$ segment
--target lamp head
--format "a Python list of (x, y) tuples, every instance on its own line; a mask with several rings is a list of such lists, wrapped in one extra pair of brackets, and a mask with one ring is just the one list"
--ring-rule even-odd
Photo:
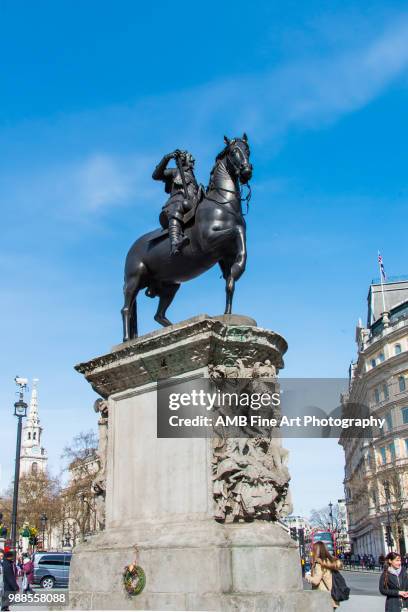
[(20, 417), (26, 417), (27, 413), (27, 403), (22, 400), (18, 400), (14, 405), (14, 412), (15, 416)]

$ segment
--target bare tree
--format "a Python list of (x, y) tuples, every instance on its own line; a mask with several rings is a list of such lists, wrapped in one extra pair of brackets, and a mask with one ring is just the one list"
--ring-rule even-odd
[(385, 472), (384, 479), (379, 482), (379, 494), (380, 508), (387, 513), (387, 523), (391, 529), (396, 540), (398, 549), (405, 554), (405, 546), (403, 534), (403, 523), (406, 519), (408, 515), (408, 496), (406, 488), (404, 485), (404, 475), (398, 467), (392, 467)]
[(0, 497), (0, 511), (2, 515), (2, 519), (0, 520), (1, 528), (7, 528), (7, 537), (11, 536), (10, 535), (11, 526), (12, 504), (12, 496), (10, 491), (5, 491)]
[(332, 530), (338, 533), (341, 529), (342, 522), (342, 518), (339, 506), (338, 504), (332, 504), (332, 510), (330, 513), (330, 508), (331, 507), (327, 506), (318, 510), (314, 509), (311, 511), (310, 520), (311, 525), (315, 528), (327, 530)]
[(85, 460), (95, 452), (98, 445), (98, 441), (96, 433), (92, 430), (80, 433), (74, 437), (71, 444), (64, 447), (62, 455), (62, 459), (68, 462), (66, 466), (68, 470), (73, 462)]
[(82, 541), (87, 533), (95, 531), (95, 500), (92, 490), (92, 482), (99, 469), (99, 460), (97, 454), (97, 448), (98, 444), (95, 432), (91, 431), (81, 433), (74, 437), (71, 445), (65, 447), (62, 456), (66, 464), (65, 469), (68, 475), (68, 483), (62, 492), (64, 508), (64, 520), (72, 529), (72, 536), (74, 544), (78, 536)]
[[(60, 523), (62, 515), (62, 510), (60, 492), (60, 483), (58, 478), (52, 477), (46, 472), (40, 472), (36, 474), (28, 474), (21, 477), (19, 487), (18, 510), (18, 519), (17, 528), (20, 530), (24, 522), (28, 522), (31, 527), (36, 527), (40, 534), (42, 531), (40, 520), (41, 514), (45, 513), (47, 517), (46, 529), (49, 538), (53, 528)], [(4, 515), (3, 522), (6, 526), (10, 528), (11, 522), (11, 512), (13, 489), (11, 484), (0, 504)]]

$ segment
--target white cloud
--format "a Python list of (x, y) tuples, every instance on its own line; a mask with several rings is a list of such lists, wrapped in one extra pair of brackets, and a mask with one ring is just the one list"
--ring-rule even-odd
[(93, 210), (115, 203), (120, 203), (127, 200), (131, 194), (134, 180), (130, 172), (126, 172), (112, 157), (106, 155), (98, 154), (86, 160), (76, 173), (76, 179), (79, 197), (86, 208)]
[(101, 213), (111, 207), (122, 206), (132, 203), (136, 205), (152, 198), (155, 192), (151, 180), (153, 161), (147, 157), (140, 155), (114, 155), (103, 153), (96, 153), (79, 160), (47, 166), (34, 172), (28, 169), (17, 176), (9, 175), (3, 180), (1, 198), (13, 211), (28, 211), (40, 215), (46, 212), (47, 216), (62, 216), (77, 222), (78, 217), (93, 213)]
[[(18, 167), (18, 176), (3, 171), (1, 200), (12, 206), (37, 210), (88, 216), (131, 203), (135, 207), (154, 197), (160, 204), (159, 187), (152, 182), (151, 173), (160, 156), (172, 147), (190, 148), (198, 158), (197, 171), (200, 180), (206, 181), (216, 152), (222, 147), (223, 132), (235, 135), (247, 131), (252, 142), (256, 142), (258, 151), (267, 144), (269, 154), (283, 143), (287, 132), (292, 129), (317, 129), (367, 105), (407, 71), (408, 63), (408, 14), (403, 14), (370, 38), (366, 31), (354, 43), (347, 36), (343, 45), (339, 41), (322, 56), (303, 56), (300, 49), (298, 59), (287, 60), (271, 70), (257, 74), (228, 78), (186, 90), (140, 100), (133, 105), (118, 106), (76, 115), (62, 116), (55, 120), (21, 125), (21, 132), (3, 131), (2, 139), (24, 143), (24, 153), (41, 139), (44, 150), (49, 140), (51, 156), (56, 143), (58, 153), (64, 149), (65, 135), (69, 134), (70, 156), (59, 163), (47, 163), (35, 169)], [(124, 144), (133, 154), (118, 154)], [(335, 30), (336, 23), (326, 24), (326, 28)]]
[(336, 56), (297, 66), (293, 72), (289, 71), (290, 80), (297, 80), (300, 91), (298, 97), (292, 95), (290, 85), (288, 88), (290, 104), (286, 107), (286, 115), (288, 122), (300, 122), (311, 120), (320, 120), (335, 119), (341, 115), (361, 108), (381, 93), (392, 81), (403, 73), (408, 68), (408, 19), (403, 19), (398, 25), (386, 30), (381, 36), (365, 45), (359, 45)]
[(72, 181), (76, 194), (76, 198), (82, 208), (92, 211), (100, 210), (109, 206), (125, 204), (137, 194), (140, 197), (149, 194), (147, 183), (151, 173), (151, 166), (146, 159), (135, 156), (117, 158), (113, 156), (99, 153), (84, 160), (73, 172)]
[(389, 26), (378, 36), (369, 40), (359, 41), (351, 48), (336, 49), (327, 55), (294, 60), (280, 66), (274, 70), (253, 76), (238, 78), (207, 86), (204, 96), (196, 96), (206, 108), (207, 119), (209, 123), (217, 113), (230, 114), (236, 131), (246, 129), (258, 139), (266, 141), (282, 135), (294, 125), (300, 128), (317, 127), (336, 120), (346, 114), (362, 108), (385, 90), (396, 79), (404, 74), (408, 67), (408, 15), (403, 15)]

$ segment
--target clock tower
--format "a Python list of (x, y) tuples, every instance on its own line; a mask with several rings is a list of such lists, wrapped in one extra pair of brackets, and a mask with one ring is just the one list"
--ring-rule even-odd
[(33, 379), (33, 383), (28, 416), (22, 430), (22, 436), (20, 470), (20, 476), (27, 476), (34, 475), (46, 472), (48, 456), (41, 444), (42, 428), (40, 425), (40, 420), (38, 414), (38, 393), (37, 389), (38, 379)]

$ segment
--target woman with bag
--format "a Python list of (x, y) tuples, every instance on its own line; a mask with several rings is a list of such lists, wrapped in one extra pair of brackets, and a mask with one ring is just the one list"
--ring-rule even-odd
[(23, 569), (23, 576), (22, 589), (24, 593), (29, 593), (33, 592), (31, 586), (33, 582), (34, 574), (34, 565), (31, 559), (28, 556), (23, 559), (22, 571)]
[[(342, 567), (342, 563), (330, 554), (323, 542), (319, 541), (313, 544), (312, 551), (312, 559), (313, 557), (311, 574), (306, 576), (306, 580), (312, 585), (312, 589), (315, 589), (332, 593), (333, 581), (333, 571), (339, 571)], [(339, 603), (332, 598), (333, 609), (339, 608)]]
[(385, 558), (385, 565), (384, 570), (380, 578), (379, 587), (381, 594), (386, 595), (385, 612), (397, 612), (408, 608), (408, 577), (406, 569), (402, 567), (400, 554), (395, 552), (389, 552)]

